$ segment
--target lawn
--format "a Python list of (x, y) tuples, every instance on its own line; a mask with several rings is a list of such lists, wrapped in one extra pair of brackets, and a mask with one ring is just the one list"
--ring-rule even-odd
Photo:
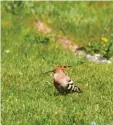
[[(24, 13), (16, 14), (8, 10), (6, 5), (9, 5), (8, 2), (3, 2), (2, 5), (2, 25), (1, 23), (2, 30), (1, 34), (2, 38), (1, 55), (2, 59), (1, 62), (2, 66), (1, 81), (2, 81), (1, 88), (1, 95), (2, 93), (1, 102), (1, 109), (2, 117), (1, 121), (3, 125), (90, 125), (94, 122), (98, 125), (113, 125), (113, 98), (112, 100), (113, 92), (113, 64), (100, 64), (89, 62), (82, 57), (77, 55), (69, 50), (64, 48), (62, 45), (55, 41), (54, 37), (50, 35), (45, 35), (41, 34), (32, 28), (31, 20), (28, 20), (31, 13), (25, 14), (29, 11), (23, 9)], [(82, 89), (83, 93), (77, 93), (69, 94), (64, 96), (59, 94), (55, 89), (53, 85), (53, 74), (44, 74), (42, 73), (52, 69), (58, 65), (70, 65), (73, 67), (66, 71), (80, 88)], [(89, 37), (84, 31), (83, 38), (85, 36)], [(65, 7), (70, 7), (72, 3), (70, 3)], [(51, 3), (47, 2), (46, 5)], [(57, 5), (57, 2), (53, 3)], [(84, 9), (81, 5), (79, 6)], [(42, 10), (45, 8), (43, 6)]]

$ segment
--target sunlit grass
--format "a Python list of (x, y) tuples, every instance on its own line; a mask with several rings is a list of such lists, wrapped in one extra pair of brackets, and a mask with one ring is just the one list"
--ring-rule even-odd
[[(2, 84), (1, 88), (2, 96), (2, 105), (1, 109), (2, 115), (2, 124), (5, 125), (89, 125), (93, 122), (96, 122), (98, 124), (108, 124), (112, 125), (113, 123), (112, 101), (113, 87), (113, 64), (97, 64), (88, 62), (82, 57), (80, 57), (66, 49), (64, 49), (62, 45), (57, 43), (53, 40), (49, 39), (49, 43), (40, 43), (32, 40), (35, 38), (39, 39), (36, 34), (34, 36), (32, 29), (23, 24), (28, 20), (24, 19), (24, 23), (18, 16), (13, 16), (6, 12), (2, 19), (2, 34), (2, 49), (1, 53), (2, 59)], [(55, 89), (53, 85), (53, 78), (52, 74), (48, 74), (44, 75), (43, 72), (53, 69), (57, 65), (71, 65), (72, 67), (71, 69), (66, 71), (80, 88), (82, 89), (83, 93), (79, 94), (77, 93), (69, 94), (65, 96), (60, 95)], [(8, 20), (13, 24), (12, 27), (8, 27), (5, 25)], [(26, 35), (32, 35), (26, 41)], [(17, 19), (21, 21), (17, 23)], [(40, 35), (43, 39), (45, 37)]]
[[(14, 46), (10, 46), (8, 49), (6, 45), (3, 50), (1, 51), (5, 53), (2, 56), (2, 112), (2, 124), (8, 125), (9, 124), (14, 125), (25, 124), (29, 125), (34, 124), (39, 125), (43, 124), (44, 125), (53, 125), (66, 124), (64, 125), (75, 124), (81, 125), (83, 124), (87, 125), (94, 121), (99, 124), (102, 123), (108, 124), (106, 123), (112, 124), (113, 117), (112, 110), (112, 89), (113, 91), (112, 82), (112, 65), (102, 64), (94, 64), (88, 63), (83, 59), (77, 56), (73, 53), (64, 49), (59, 45), (55, 43), (47, 44), (44, 45), (40, 44), (32, 44), (25, 42), (22, 43), (18, 41), (18, 36), (17, 39), (13, 39), (12, 41), (8, 41)], [(53, 79), (51, 74), (45, 75), (41, 74), (44, 72), (54, 68), (57, 65), (72, 65), (72, 69), (66, 71), (79, 86), (84, 92), (80, 94), (76, 93), (63, 96), (60, 95), (56, 96), (57, 91), (55, 89), (53, 85)], [(9, 54), (4, 52), (5, 48), (10, 50)], [(6, 44), (5, 41), (2, 41), (4, 46)], [(14, 43), (17, 44), (15, 47)]]
[[(112, 11), (113, 6), (112, 2), (79, 2), (76, 1), (72, 2), (37, 2), (37, 7), (38, 5), (39, 9), (34, 9), (36, 13), (37, 18), (40, 18), (48, 23), (53, 29), (59, 33), (59, 31), (64, 35), (71, 37), (74, 39), (75, 39), (75, 43), (83, 46), (83, 43), (85, 46), (88, 42), (92, 42), (100, 40), (101, 36), (103, 33), (108, 36), (109, 38), (112, 31), (113, 23), (112, 25), (113, 14), (112, 16), (113, 10)], [(107, 27), (107, 33), (105, 30)]]

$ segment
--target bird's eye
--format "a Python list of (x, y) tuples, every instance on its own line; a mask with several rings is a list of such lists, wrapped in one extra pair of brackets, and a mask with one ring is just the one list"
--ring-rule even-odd
[(55, 74), (56, 70), (56, 69), (54, 69), (53, 71)]

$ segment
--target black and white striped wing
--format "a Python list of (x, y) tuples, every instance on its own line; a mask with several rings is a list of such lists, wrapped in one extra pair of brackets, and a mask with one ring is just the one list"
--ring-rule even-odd
[(74, 84), (74, 83), (70, 77), (67, 77), (66, 81), (67, 79), (67, 86), (66, 87), (67, 91), (76, 92), (74, 91), (79, 92), (81, 91), (80, 88), (75, 85)]

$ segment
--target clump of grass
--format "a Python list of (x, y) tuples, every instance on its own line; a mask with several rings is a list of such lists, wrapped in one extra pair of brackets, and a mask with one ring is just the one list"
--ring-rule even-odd
[(101, 41), (102, 42), (97, 42), (95, 41), (94, 43), (90, 43), (85, 47), (84, 48), (87, 53), (92, 53), (92, 54), (96, 53), (100, 53), (104, 56), (102, 57), (107, 57), (105, 58), (109, 59), (113, 57), (113, 43), (112, 39), (106, 43)]

